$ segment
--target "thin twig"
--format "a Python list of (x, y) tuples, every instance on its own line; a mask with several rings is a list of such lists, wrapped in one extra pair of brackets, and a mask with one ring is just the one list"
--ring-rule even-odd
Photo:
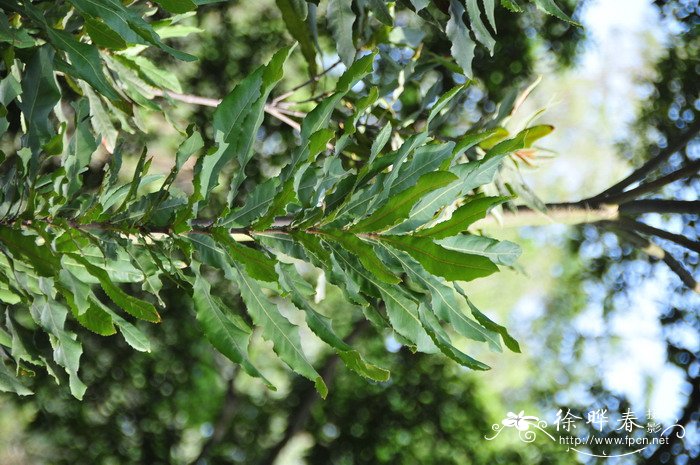
[[(635, 232), (625, 229), (619, 230), (621, 236), (625, 237), (637, 247), (652, 258), (663, 261), (680, 279), (685, 285), (696, 293), (700, 293), (700, 285), (686, 268), (667, 251)], [(620, 224), (610, 223), (616, 229), (620, 227)]]
[[(216, 107), (221, 103), (221, 99), (208, 98), (190, 94), (183, 94), (169, 91), (155, 90), (154, 93), (156, 96), (168, 98), (190, 104), (212, 107)], [(300, 124), (281, 113), (279, 109), (270, 104), (265, 104), (264, 111), (279, 120), (296, 130), (300, 130)], [(299, 116), (305, 116), (305, 115), (299, 112)]]
[(605, 199), (608, 202), (620, 204), (632, 200), (636, 199), (645, 194), (656, 192), (666, 185), (681, 179), (697, 175), (700, 170), (700, 160), (696, 160), (686, 165), (675, 171), (651, 181), (643, 183), (637, 187), (620, 193), (607, 196)]
[(288, 91), (273, 99), (272, 104), (275, 105), (280, 102), (292, 96), (295, 92), (308, 85), (317, 82), (323, 76), (339, 65), (342, 61), (339, 59), (328, 68), (318, 74), (314, 76), (310, 79), (294, 87)]
[(594, 201), (601, 200), (609, 196), (622, 192), (627, 187), (635, 182), (643, 180), (647, 175), (653, 171), (670, 156), (682, 149), (700, 132), (700, 118), (695, 123), (690, 126), (679, 138), (658, 154), (621, 181), (603, 191), (589, 200)]
[(624, 229), (647, 235), (651, 235), (663, 239), (671, 241), (690, 250), (700, 253), (700, 242), (692, 240), (685, 236), (669, 232), (634, 220), (630, 218), (622, 217), (618, 221), (619, 225)]

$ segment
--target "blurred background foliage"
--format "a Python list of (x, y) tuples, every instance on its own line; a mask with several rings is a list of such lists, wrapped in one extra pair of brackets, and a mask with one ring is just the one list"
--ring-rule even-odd
[[(0, 394), (0, 464), (231, 464), (382, 464), (567, 464), (586, 460), (542, 441), (528, 446), (505, 434), (496, 441), (483, 440), (508, 411), (524, 411), (552, 422), (557, 409), (566, 407), (581, 412), (607, 406), (611, 416), (630, 407), (640, 413), (655, 408), (667, 423), (677, 419), (688, 428), (686, 439), (617, 461), (600, 459), (597, 463), (697, 463), (700, 445), (700, 345), (699, 298), (662, 265), (648, 262), (637, 250), (593, 226), (570, 228), (554, 226), (497, 233), (523, 245), (522, 270), (471, 283), (468, 290), (479, 306), (501, 316), (522, 343), (524, 354), (477, 354), (495, 369), (486, 373), (469, 373), (441, 357), (409, 354), (390, 338), (382, 344), (372, 328), (346, 326), (338, 332), (363, 341), (369, 359), (392, 370), (390, 382), (370, 385), (341, 366), (328, 354), (316, 351), (316, 363), (333, 382), (328, 399), (321, 402), (308, 384), (292, 377), (282, 366), (266, 367), (280, 388), (276, 393), (240, 374), (201, 337), (185, 298), (172, 287), (162, 291), (168, 309), (160, 326), (141, 326), (155, 344), (150, 355), (135, 352), (119, 339), (86, 335), (82, 374), (90, 388), (81, 403), (48, 382), (38, 382), (35, 396), (24, 398)], [(465, 94), (461, 114), (453, 115), (455, 128), (492, 113), (508, 94), (545, 75), (522, 114), (529, 115), (546, 106), (545, 119), (558, 125), (551, 147), (560, 157), (525, 177), (538, 195), (546, 200), (599, 191), (665, 147), (678, 131), (697, 122), (700, 109), (699, 8), (697, 1), (560, 1), (586, 27), (579, 29), (530, 9), (520, 16), (497, 8), (498, 40), (493, 58), (480, 46), (474, 62), (475, 82)], [(187, 92), (217, 99), (290, 40), (274, 0), (234, 1), (204, 6), (187, 24), (201, 31), (175, 45), (201, 58), (196, 64), (162, 62)], [(255, 182), (272, 174), (296, 136), (289, 128), (267, 118), (258, 136), (257, 158), (247, 174)], [(148, 146), (163, 172), (168, 171), (178, 138), (164, 131), (161, 116), (156, 112), (143, 114)], [(210, 130), (212, 108), (170, 102), (166, 114), (183, 130), (191, 120)], [(650, 215), (646, 220), (698, 240), (697, 216)], [(281, 88), (286, 90), (307, 79), (307, 69), (299, 54), (294, 54)], [(673, 198), (698, 199), (698, 177), (666, 187)], [(346, 304), (335, 289), (329, 286), (319, 308), (342, 316)], [(403, 92), (396, 118), (420, 104), (425, 90), (411, 82), (417, 92)], [(449, 55), (450, 42), (427, 28), (425, 41), (435, 53)], [(698, 276), (698, 254), (664, 244)], [(670, 169), (700, 155), (698, 140), (673, 157)], [(388, 67), (402, 67), (400, 48), (384, 52)], [(458, 74), (443, 72), (439, 79), (444, 90), (461, 81)], [(646, 14), (620, 18), (630, 8), (641, 8)], [(264, 364), (266, 344), (256, 344), (261, 352), (256, 362)], [(325, 68), (333, 64), (336, 56), (321, 56)], [(617, 22), (606, 24), (605, 15), (618, 15)], [(630, 54), (633, 68), (620, 65)]]

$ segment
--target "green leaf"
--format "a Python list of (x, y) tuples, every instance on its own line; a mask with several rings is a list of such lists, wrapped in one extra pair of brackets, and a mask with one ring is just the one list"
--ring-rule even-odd
[(496, 33), (497, 31), (495, 16), (495, 0), (483, 0), (483, 5), (486, 16), (491, 26)]
[(182, 14), (191, 11), (195, 10), (197, 6), (192, 0), (156, 0), (156, 2), (162, 6), (166, 10), (171, 13), (176, 14)]
[(428, 194), (412, 209), (409, 219), (391, 230), (391, 232), (402, 233), (414, 231), (419, 226), (431, 221), (439, 209), (453, 202), (479, 186), (491, 183), (505, 155), (503, 152), (477, 161), (455, 165), (450, 170), (458, 176), (459, 180)]
[(86, 312), (78, 315), (74, 315), (77, 321), (83, 326), (94, 333), (104, 336), (108, 336), (116, 333), (112, 318), (98, 305), (93, 304), (88, 307)]
[(463, 234), (436, 241), (446, 248), (464, 253), (479, 255), (485, 256), (497, 265), (512, 266), (521, 254), (521, 249), (517, 244), (507, 241), (499, 241), (487, 237), (467, 234)]
[(476, 145), (478, 145), (486, 150), (489, 149), (509, 135), (508, 131), (501, 127), (497, 127), (485, 131), (466, 135), (458, 141), (455, 147), (455, 154), (465, 151)]
[(155, 86), (159, 88), (168, 89), (178, 93), (182, 93), (182, 88), (176, 74), (175, 74), (168, 70), (158, 66), (151, 61), (141, 56), (136, 56), (128, 58), (129, 59), (122, 57), (121, 59), (126, 62), (131, 61), (141, 77)]
[(273, 304), (265, 295), (259, 284), (245, 273), (239, 266), (235, 265), (238, 284), (240, 289), (241, 295), (256, 326), (261, 328), (263, 338), (272, 342), (275, 353), (295, 372), (313, 381), (321, 397), (325, 398), (328, 392), (327, 386), (322, 378), (307, 360), (301, 347), (299, 332), (297, 327), (289, 322), (279, 311), (278, 306)]
[(38, 324), (52, 336), (51, 343), (54, 350), (54, 361), (64, 367), (69, 376), (69, 384), (72, 395), (81, 400), (87, 388), (78, 376), (80, 360), (83, 350), (81, 344), (76, 340), (76, 336), (64, 329), (65, 322), (68, 311), (63, 305), (44, 296), (36, 296), (30, 308), (32, 316)]
[(88, 99), (90, 111), (90, 121), (94, 131), (101, 141), (109, 153), (114, 153), (119, 133), (112, 122), (110, 114), (106, 110), (99, 96), (87, 85), (82, 85), (81, 87), (85, 95)]
[(93, 46), (79, 42), (70, 34), (63, 31), (47, 28), (47, 34), (51, 43), (57, 48), (65, 52), (70, 61), (70, 64), (61, 63), (57, 68), (62, 68), (70, 74), (85, 81), (99, 93), (112, 100), (119, 100), (120, 96), (114, 89), (106, 77), (102, 69), (102, 61), (97, 48)]
[(400, 279), (393, 274), (377, 257), (371, 247), (356, 236), (352, 234), (336, 230), (323, 230), (318, 233), (325, 239), (336, 242), (359, 259), (363, 266), (381, 281), (390, 284), (400, 283)]
[(152, 322), (160, 322), (160, 316), (152, 304), (136, 298), (126, 293), (113, 282), (108, 274), (104, 269), (92, 264), (81, 255), (73, 254), (68, 254), (68, 256), (83, 266), (89, 274), (98, 279), (101, 287), (112, 301), (126, 312), (138, 318)]
[[(60, 99), (61, 94), (53, 74), (53, 64), (54, 52), (47, 45), (37, 49), (27, 64), (22, 81), (22, 99), (18, 104), (27, 126), (26, 139), (25, 144), (36, 154), (47, 141), (53, 136), (55, 132), (49, 116)], [(31, 164), (36, 166), (36, 160)]]
[(441, 279), (427, 272), (408, 254), (383, 245), (383, 251), (396, 261), (403, 269), (409, 278), (422, 287), (431, 295), (431, 308), (437, 317), (444, 321), (449, 322), (460, 336), (482, 342), (487, 342), (491, 349), (497, 351), (501, 349), (497, 334), (471, 319), (462, 311), (453, 288)]
[(381, 236), (380, 240), (406, 252), (418, 261), (428, 272), (451, 281), (457, 280), (468, 281), (481, 277), (487, 276), (499, 270), (491, 261), (484, 257), (476, 255), (466, 254), (445, 248), (432, 242), (429, 238), (406, 236)]
[(203, 158), (198, 176), (201, 184), (201, 194), (205, 200), (209, 193), (217, 183), (219, 173), (224, 165), (234, 159), (238, 162), (238, 171), (232, 180), (229, 198), (230, 203), (239, 185), (245, 177), (244, 170), (253, 153), (253, 145), (259, 128), (263, 120), (265, 103), (270, 92), (283, 76), (283, 67), (293, 47), (286, 47), (277, 52), (266, 66), (262, 66), (242, 80), (221, 102), (214, 113), (213, 122), (218, 149)]
[(533, 0), (537, 7), (539, 9), (562, 20), (570, 23), (576, 26), (581, 26), (579, 23), (573, 20), (561, 10), (553, 0)]
[(113, 50), (122, 50), (127, 47), (127, 43), (120, 35), (109, 28), (98, 18), (88, 18), (85, 19), (84, 27), (92, 41), (96, 46)]
[(126, 42), (135, 44), (139, 43), (152, 44), (160, 48), (179, 60), (188, 61), (193, 61), (197, 58), (176, 50), (164, 44), (151, 25), (141, 17), (138, 11), (124, 5), (118, 0), (69, 0), (82, 16), (101, 18), (108, 27), (120, 35)]
[(293, 264), (280, 264), (280, 283), (296, 307), (305, 312), (307, 325), (323, 341), (332, 347), (344, 362), (348, 368), (369, 379), (380, 382), (388, 380), (389, 372), (364, 360), (361, 354), (340, 338), (332, 329), (331, 320), (318, 312), (308, 303), (312, 298), (314, 292), (310, 285), (300, 277)]
[(471, 64), (474, 57), (475, 44), (470, 37), (469, 31), (462, 18), (465, 11), (459, 0), (450, 0), (450, 9), (449, 7), (450, 18), (447, 23), (445, 31), (452, 44), (451, 49), (452, 55), (457, 63), (462, 69), (466, 77), (469, 78), (473, 77)]
[(300, 10), (299, 5), (307, 6), (305, 0), (276, 0), (276, 3), (282, 14), (282, 18), (289, 32), (295, 40), (299, 43), (300, 49), (309, 67), (308, 71), (310, 76), (314, 76), (317, 74), (316, 51), (309, 27), (305, 21), (305, 15), (302, 15)]
[(429, 228), (418, 231), (415, 235), (419, 237), (430, 237), (433, 239), (439, 239), (455, 235), (466, 230), (474, 222), (485, 217), (489, 209), (510, 199), (507, 197), (476, 197), (478, 198), (468, 199), (466, 203), (453, 212), (450, 218)]
[(9, 369), (5, 366), (4, 361), (0, 361), (0, 391), (7, 392), (12, 392), (24, 396), (33, 394), (33, 392), (21, 383)]
[(30, 236), (22, 234), (20, 230), (4, 226), (0, 226), (0, 242), (8, 249), (15, 259), (22, 257), (26, 259), (39, 276), (52, 277), (60, 270), (60, 264), (59, 260), (49, 247), (45, 244), (38, 245), (42, 240), (37, 236)]
[(96, 298), (94, 298), (92, 302), (101, 307), (103, 311), (110, 315), (113, 321), (119, 328), (126, 342), (134, 349), (141, 352), (150, 352), (151, 350), (150, 342), (147, 336), (143, 332), (126, 320), (114, 312)]
[(228, 230), (221, 228), (215, 228), (211, 231), (213, 237), (219, 244), (223, 246), (231, 260), (244, 266), (248, 274), (255, 279), (270, 282), (277, 282), (278, 278), (277, 273), (275, 269), (276, 261), (258, 250), (237, 243), (231, 236)]
[(428, 124), (439, 114), (442, 109), (446, 107), (460, 92), (466, 88), (465, 84), (464, 85), (456, 86), (440, 96), (440, 97), (432, 107), (427, 120)]
[(198, 264), (192, 267), (195, 274), (195, 280), (193, 286), (193, 299), (198, 321), (207, 339), (215, 348), (233, 362), (241, 365), (246, 372), (253, 377), (261, 378), (270, 389), (277, 389), (253, 366), (248, 357), (248, 350), (249, 342), (252, 331), (240, 317), (235, 317), (227, 311), (222, 301), (212, 295), (210, 285), (200, 274)]
[(494, 49), (496, 42), (493, 38), (485, 25), (482, 21), (480, 14), (481, 14), (478, 5), (477, 0), (466, 0), (467, 11), (470, 19), (471, 26), (477, 40), (487, 47), (492, 57), (493, 55)]
[(412, 206), (427, 193), (444, 186), (458, 179), (454, 174), (443, 171), (435, 171), (437, 172), (428, 173), (419, 178), (416, 184), (393, 197), (383, 206), (377, 210), (371, 215), (358, 223), (349, 230), (353, 232), (370, 232), (384, 230), (396, 224), (409, 216)]
[(550, 134), (554, 130), (554, 126), (548, 125), (537, 125), (524, 130), (520, 133), (524, 139), (523, 148), (528, 148), (532, 146), (532, 144), (541, 138), (546, 136)]
[(370, 9), (378, 20), (382, 23), (387, 26), (393, 26), (393, 20), (391, 16), (390, 12), (384, 0), (369, 0), (368, 3)]
[[(47, 46), (42, 46), (36, 50), (27, 63), (21, 85), (22, 83), (22, 93), (21, 100), (18, 105), (23, 114), (27, 126), (26, 145), (36, 154), (44, 144), (54, 135), (53, 125), (49, 117), (54, 107), (60, 99), (60, 91), (56, 83), (53, 71), (53, 65), (54, 51)], [(36, 166), (36, 160), (31, 164)]]
[(259, 184), (257, 184), (246, 200), (244, 205), (232, 211), (221, 221), (221, 226), (229, 228), (235, 228), (246, 227), (265, 214), (275, 198), (280, 184), (279, 179), (275, 178), (270, 178)]
[(418, 312), (418, 304), (412, 299), (400, 288), (373, 281), (378, 288), (386, 307), (386, 312), (392, 327), (399, 334), (415, 345), (417, 350), (426, 353), (435, 353), (437, 349), (426, 330), (422, 324)]
[(435, 316), (422, 303), (418, 310), (419, 316), (422, 323), (428, 333), (442, 353), (463, 366), (476, 370), (490, 370), (489, 366), (461, 352), (453, 346), (448, 336), (440, 326), (439, 322)]
[(353, 62), (355, 57), (356, 51), (353, 39), (353, 27), (356, 17), (352, 9), (352, 0), (329, 0), (326, 13), (329, 28), (335, 41), (338, 54), (345, 65), (350, 66)]
[(92, 154), (96, 151), (99, 144), (97, 139), (90, 129), (88, 121), (89, 115), (89, 105), (86, 99), (82, 99), (76, 103), (75, 128), (68, 145), (68, 149), (63, 156), (62, 163), (66, 173), (66, 183), (65, 193), (66, 197), (70, 197), (79, 191), (82, 185), (82, 178), (80, 175), (87, 167), (91, 160)]
[(519, 344), (508, 332), (506, 328), (494, 322), (476, 308), (467, 297), (463, 290), (459, 286), (455, 286), (457, 291), (464, 296), (474, 316), (478, 322), (487, 328), (500, 334), (505, 345), (513, 352), (520, 353), (521, 351)]
[(515, 0), (501, 0), (501, 4), (507, 9), (514, 13), (520, 13), (524, 10), (519, 6)]

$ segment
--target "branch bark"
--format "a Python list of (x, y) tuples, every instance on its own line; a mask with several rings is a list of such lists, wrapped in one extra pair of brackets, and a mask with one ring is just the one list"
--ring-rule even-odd
[(625, 188), (634, 183), (642, 180), (659, 166), (672, 155), (685, 147), (700, 131), (700, 119), (694, 122), (678, 139), (657, 155), (651, 159), (624, 179), (595, 196), (590, 199), (592, 201), (600, 201), (615, 194), (623, 192)]
[(690, 250), (700, 253), (700, 242), (692, 240), (685, 236), (673, 233), (660, 229), (651, 226), (634, 220), (630, 218), (623, 217), (618, 220), (618, 224), (624, 229), (647, 235), (651, 235), (663, 239), (669, 240)]
[(644, 183), (633, 189), (605, 197), (606, 202), (621, 204), (628, 201), (636, 199), (645, 194), (655, 192), (667, 185), (677, 180), (698, 175), (700, 168), (700, 160), (696, 160), (673, 172), (649, 182)]

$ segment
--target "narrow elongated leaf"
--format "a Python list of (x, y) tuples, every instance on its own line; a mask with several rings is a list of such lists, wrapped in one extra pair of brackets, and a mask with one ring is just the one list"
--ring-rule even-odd
[(101, 308), (106, 313), (110, 316), (115, 325), (119, 328), (125, 341), (134, 349), (141, 352), (150, 352), (151, 350), (150, 342), (146, 334), (145, 334), (135, 326), (120, 316), (96, 298), (92, 298), (93, 303)]
[(278, 277), (275, 268), (276, 261), (258, 250), (237, 243), (230, 235), (227, 229), (215, 228), (212, 232), (213, 237), (222, 245), (232, 260), (242, 265), (250, 276), (256, 279), (269, 282), (277, 282)]
[(517, 353), (521, 352), (519, 344), (508, 332), (506, 328), (494, 322), (476, 308), (468, 298), (463, 290), (456, 284), (455, 289), (464, 296), (474, 316), (480, 324), (500, 334), (506, 346), (512, 351)]
[(490, 348), (495, 351), (501, 351), (501, 346), (496, 333), (468, 317), (462, 310), (454, 289), (440, 278), (425, 271), (422, 266), (406, 253), (383, 245), (382, 251), (387, 254), (401, 266), (411, 280), (425, 289), (431, 295), (431, 310), (443, 321), (450, 323), (457, 333), (464, 337), (482, 342), (487, 342)]
[(126, 312), (138, 318), (153, 322), (160, 322), (160, 316), (152, 304), (136, 298), (126, 293), (113, 282), (105, 270), (92, 264), (81, 255), (73, 254), (68, 254), (71, 258), (83, 266), (89, 274), (98, 279), (101, 287), (112, 301)]
[(276, 4), (282, 14), (282, 18), (289, 32), (295, 40), (299, 43), (300, 49), (309, 67), (309, 75), (314, 76), (317, 74), (316, 49), (311, 34), (311, 30), (300, 10), (299, 5), (307, 6), (305, 0), (276, 0)]
[(193, 286), (193, 299), (198, 321), (206, 337), (215, 348), (233, 362), (241, 365), (250, 376), (261, 378), (270, 388), (275, 389), (273, 385), (253, 366), (248, 357), (248, 346), (252, 331), (240, 317), (235, 318), (227, 312), (223, 303), (211, 294), (210, 284), (201, 276), (198, 266), (194, 266), (195, 280)]
[(359, 352), (355, 350), (338, 336), (333, 330), (330, 319), (317, 312), (309, 303), (314, 292), (310, 285), (299, 276), (293, 265), (285, 264), (280, 264), (280, 282), (283, 288), (289, 295), (293, 303), (306, 314), (306, 321), (310, 329), (323, 341), (332, 347), (344, 362), (347, 367), (364, 377), (377, 381), (386, 381), (389, 377), (389, 372), (366, 361)]
[(176, 50), (166, 45), (148, 22), (141, 17), (135, 10), (122, 4), (119, 0), (102, 0), (98, 1), (88, 0), (69, 0), (72, 5), (83, 15), (102, 19), (112, 30), (116, 32), (128, 43), (149, 43), (155, 45), (176, 58), (185, 61), (194, 61), (197, 57)]
[(570, 23), (576, 26), (580, 26), (580, 24), (573, 20), (561, 10), (554, 0), (533, 0), (537, 7), (541, 10), (548, 14), (552, 15), (562, 20)]
[(483, 0), (483, 5), (486, 16), (491, 26), (496, 33), (497, 29), (495, 18), (495, 6), (496, 0)]
[(429, 228), (418, 231), (415, 235), (419, 237), (430, 237), (433, 239), (439, 239), (455, 235), (466, 230), (474, 222), (485, 217), (489, 209), (510, 199), (508, 197), (479, 197), (468, 201), (454, 212), (453, 212), (450, 218)]
[(223, 99), (214, 113), (213, 122), (218, 149), (203, 158), (199, 167), (197, 175), (202, 198), (206, 199), (210, 191), (217, 185), (219, 173), (224, 165), (235, 159), (239, 166), (239, 172), (233, 177), (229, 199), (231, 200), (244, 176), (244, 169), (252, 156), (253, 144), (264, 115), (264, 105), (271, 90), (282, 77), (284, 64), (292, 49), (288, 47), (277, 52), (266, 66), (261, 67), (245, 78)]
[(406, 236), (381, 236), (381, 240), (406, 252), (418, 261), (428, 272), (451, 281), (457, 280), (468, 281), (481, 277), (487, 276), (499, 270), (491, 261), (484, 257), (476, 255), (466, 254), (445, 248), (432, 242), (429, 238)]
[(386, 4), (385, 0), (369, 0), (368, 2), (370, 10), (372, 11), (376, 18), (378, 20), (382, 23), (387, 26), (393, 26), (393, 20)]
[(258, 184), (250, 194), (246, 200), (244, 205), (232, 211), (222, 220), (221, 225), (228, 228), (245, 227), (249, 226), (257, 219), (261, 217), (267, 212), (277, 193), (280, 183), (277, 178), (270, 178), (262, 183)]
[(90, 162), (92, 154), (97, 150), (98, 145), (98, 141), (94, 134), (89, 130), (89, 104), (85, 99), (81, 99), (76, 106), (75, 130), (68, 144), (68, 148), (62, 160), (62, 163), (66, 172), (66, 188), (65, 195), (69, 197), (76, 193), (82, 185), (82, 179), (80, 175), (87, 167)]
[(55, 301), (43, 296), (37, 296), (30, 308), (33, 317), (40, 326), (52, 336), (51, 343), (54, 350), (54, 358), (57, 363), (64, 367), (69, 376), (69, 384), (72, 395), (81, 400), (87, 388), (78, 376), (80, 360), (83, 351), (82, 346), (76, 339), (75, 335), (65, 330), (64, 326), (68, 311), (64, 306)]
[(454, 174), (443, 171), (435, 171), (437, 172), (428, 173), (419, 178), (416, 184), (393, 197), (382, 207), (350, 229), (352, 232), (368, 232), (384, 230), (407, 218), (414, 204), (419, 200), (427, 193), (444, 186), (458, 179)]
[(449, 249), (465, 253), (485, 256), (498, 265), (512, 266), (521, 254), (521, 248), (515, 243), (508, 241), (498, 241), (494, 239), (482, 236), (467, 234), (462, 234), (436, 241), (441, 245)]
[(98, 51), (95, 47), (79, 42), (68, 33), (61, 31), (48, 28), (47, 33), (52, 44), (57, 48), (65, 52), (69, 59), (71, 64), (62, 66), (68, 69), (71, 74), (83, 80), (89, 84), (99, 93), (110, 99), (117, 100), (121, 97), (114, 89), (107, 79), (102, 69), (102, 62)]
[(487, 47), (491, 55), (493, 56), (494, 47), (496, 43), (481, 18), (477, 0), (466, 0), (466, 5), (471, 25), (477, 40)]
[(54, 276), (60, 269), (60, 264), (59, 260), (51, 250), (47, 244), (38, 245), (39, 237), (23, 235), (22, 231), (4, 226), (0, 226), (0, 242), (13, 254), (11, 255), (25, 258), (39, 275), (49, 277)]
[(363, 266), (381, 281), (390, 284), (400, 283), (400, 279), (393, 274), (377, 257), (373, 250), (364, 242), (355, 235), (336, 230), (324, 230), (319, 233), (324, 239), (336, 242), (349, 252), (357, 256)]
[(505, 154), (510, 152), (505, 152), (477, 161), (456, 165), (450, 171), (458, 176), (459, 180), (428, 194), (412, 209), (409, 219), (391, 230), (391, 232), (409, 232), (432, 220), (439, 209), (450, 204), (475, 188), (492, 182)]
[(24, 396), (34, 394), (31, 390), (22, 384), (9, 369), (5, 366), (4, 361), (0, 361), (0, 391), (7, 392), (13, 392), (19, 395)]
[(321, 397), (325, 398), (328, 392), (327, 387), (323, 379), (316, 371), (306, 358), (301, 347), (299, 332), (297, 327), (289, 322), (279, 311), (276, 305), (269, 301), (258, 283), (247, 275), (240, 266), (235, 265), (237, 278), (239, 284), (241, 295), (248, 311), (256, 325), (261, 328), (263, 338), (273, 343), (274, 351), (291, 369), (314, 382), (315, 386)]
[(463, 20), (464, 8), (458, 0), (450, 0), (450, 18), (447, 23), (445, 33), (452, 43), (451, 50), (452, 55), (457, 63), (462, 69), (467, 78), (472, 78), (472, 61), (474, 57), (475, 44), (469, 35), (469, 31)]
[(353, 39), (353, 24), (356, 18), (352, 8), (352, 0), (329, 0), (327, 10), (327, 21), (335, 41), (338, 54), (346, 66), (350, 66), (354, 60), (356, 52)]
[(26, 144), (36, 153), (53, 135), (54, 131), (49, 116), (60, 97), (60, 92), (53, 74), (53, 64), (54, 52), (49, 46), (42, 46), (36, 50), (31, 58), (27, 63), (22, 81), (22, 95), (21, 100), (18, 104), (23, 114), (27, 127)]
[(169, 12), (175, 14), (182, 14), (196, 9), (197, 5), (191, 0), (156, 0), (161, 6)]
[(463, 353), (453, 346), (449, 338), (439, 324), (436, 318), (424, 305), (420, 305), (418, 310), (420, 319), (427, 332), (441, 352), (450, 358), (463, 366), (476, 370), (489, 370), (489, 366)]

